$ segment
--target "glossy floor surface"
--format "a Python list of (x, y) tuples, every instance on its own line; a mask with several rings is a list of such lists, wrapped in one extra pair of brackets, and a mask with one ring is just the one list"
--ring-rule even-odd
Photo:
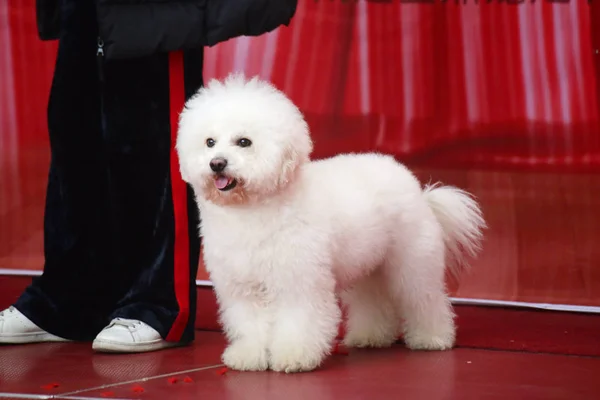
[[(274, 373), (241, 373), (225, 370), (219, 360), (225, 344), (217, 323), (216, 300), (211, 290), (198, 288), (197, 341), (192, 347), (138, 355), (111, 355), (93, 354), (89, 343), (0, 346), (0, 398), (52, 398), (88, 399), (97, 398), (148, 399), (300, 399), (323, 400), (332, 399), (457, 399), (519, 399), (596, 400), (600, 389), (600, 315), (485, 307), (457, 306), (457, 349), (447, 352), (410, 352), (400, 344), (386, 350), (347, 350), (342, 347), (316, 372), (290, 376)], [(24, 277), (0, 277), (0, 309), (6, 307), (28, 282)]]
[(400, 345), (384, 350), (353, 350), (345, 354), (335, 354), (316, 372), (293, 375), (273, 373), (242, 373), (225, 370), (218, 360), (225, 342), (219, 333), (199, 332), (196, 343), (191, 347), (153, 353), (126, 356), (93, 354), (88, 344), (45, 344), (0, 348), (1, 398), (35, 398), (94, 399), (109, 398), (132, 399), (299, 399), (399, 399), (570, 399), (596, 399), (600, 390), (600, 358), (467, 349), (460, 348), (446, 352), (410, 352)]

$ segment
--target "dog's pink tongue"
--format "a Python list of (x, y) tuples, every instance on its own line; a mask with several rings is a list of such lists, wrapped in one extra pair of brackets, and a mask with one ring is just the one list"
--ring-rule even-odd
[(227, 177), (223, 176), (220, 176), (215, 179), (215, 185), (218, 189), (222, 189), (226, 187), (229, 183), (229, 179)]

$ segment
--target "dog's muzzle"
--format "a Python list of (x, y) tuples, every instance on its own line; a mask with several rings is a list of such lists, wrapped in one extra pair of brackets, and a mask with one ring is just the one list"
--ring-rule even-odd
[(236, 179), (225, 174), (224, 171), (227, 165), (227, 159), (220, 157), (216, 157), (211, 160), (209, 164), (211, 170), (215, 173), (214, 178), (214, 183), (217, 189), (221, 191), (227, 191), (232, 189), (238, 184)]

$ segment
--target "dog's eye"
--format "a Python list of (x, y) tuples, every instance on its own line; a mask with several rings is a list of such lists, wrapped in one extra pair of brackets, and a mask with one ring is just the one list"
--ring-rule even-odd
[(252, 142), (248, 139), (246, 138), (242, 138), (237, 141), (237, 145), (241, 147), (247, 147), (251, 146)]
[(206, 143), (207, 147), (212, 148), (215, 144), (216, 143), (214, 139), (210, 138), (209, 137), (206, 141)]

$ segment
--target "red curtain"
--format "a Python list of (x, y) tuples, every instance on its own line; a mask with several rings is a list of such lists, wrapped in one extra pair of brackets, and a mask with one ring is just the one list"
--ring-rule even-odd
[(0, 268), (39, 269), (43, 266), (43, 242), (41, 229), (48, 172), (49, 154), (46, 115), (46, 109), (57, 47), (56, 43), (42, 42), (38, 39), (35, 16), (35, 0), (0, 0)]
[(272, 80), (292, 97), (309, 116), (317, 139), (317, 156), (340, 151), (374, 149), (395, 154), (412, 163), (538, 170), (596, 170), (600, 164), (600, 142), (598, 132), (598, 104), (590, 28), (590, 7), (586, 0), (557, 1), (531, 0), (463, 0), (457, 1), (423, 0), (371, 1), (318, 0), (301, 2), (290, 29), (283, 29), (259, 38), (240, 38), (207, 50), (205, 73), (207, 77), (222, 77), (234, 69)]

